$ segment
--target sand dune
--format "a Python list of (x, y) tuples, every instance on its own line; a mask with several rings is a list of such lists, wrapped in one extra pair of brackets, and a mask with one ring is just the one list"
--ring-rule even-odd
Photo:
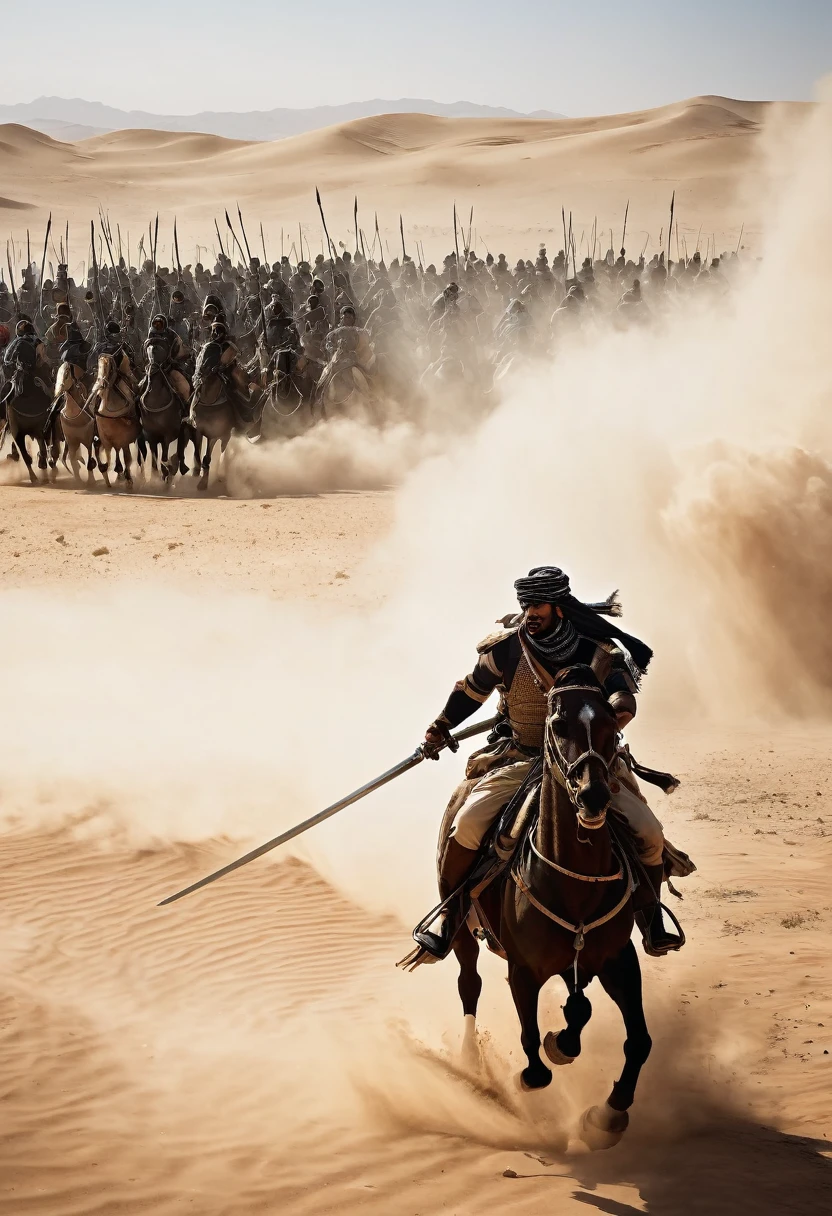
[[(626, 200), (631, 199), (631, 232), (657, 245), (671, 190), (676, 187), (681, 231), (695, 233), (701, 224), (733, 243), (743, 222), (750, 242), (758, 228), (763, 165), (757, 165), (761, 131), (771, 113), (788, 126), (805, 114), (807, 108), (703, 96), (653, 110), (585, 119), (458, 119), (399, 113), (367, 118), (273, 143), (249, 143), (205, 135), (125, 130), (66, 145), (19, 126), (0, 127), (0, 169), (14, 197), (35, 209), (26, 222), (35, 226), (50, 208), (76, 222), (84, 222), (100, 203), (118, 217), (123, 229), (144, 227), (150, 214), (177, 212), (182, 241), (210, 243), (214, 214), (236, 201), (265, 224), (274, 251), (281, 227), (289, 231), (302, 221), (315, 244), (319, 223), (313, 197), (316, 183), (324, 193), (332, 230), (347, 240), (354, 194), (358, 193), (367, 229), (375, 210), (392, 247), (400, 213), (434, 258), (447, 247), (453, 199), (463, 211), (475, 205), (476, 225), (485, 242), (513, 254), (540, 239), (557, 240), (561, 203), (575, 212), (577, 228), (619, 228)], [(20, 240), (21, 229), (10, 212), (8, 225)]]

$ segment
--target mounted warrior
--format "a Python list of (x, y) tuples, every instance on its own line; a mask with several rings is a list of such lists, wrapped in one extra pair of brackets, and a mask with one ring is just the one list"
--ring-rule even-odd
[[(620, 732), (637, 713), (636, 694), (653, 653), (647, 645), (604, 618), (620, 616), (621, 610), (615, 594), (601, 604), (585, 604), (572, 595), (568, 577), (558, 567), (538, 567), (515, 583), (521, 613), (504, 621), (505, 628), (481, 641), (474, 670), (455, 685), (442, 712), (427, 729), (424, 746), (427, 757), (437, 760), (440, 750), (449, 744), (452, 729), (476, 712), (495, 690), (499, 692), (502, 721), (487, 747), (470, 757), (465, 780), (452, 799), (453, 819), (441, 858), (439, 884), (443, 901), (462, 887), (462, 896), (445, 906), (433, 928), (420, 927), (414, 935), (420, 946), (435, 959), (446, 957), (470, 907), (463, 885), (476, 866), (483, 841), (500, 814), (523, 785), (542, 753), (547, 715), (547, 696), (560, 672), (575, 665), (590, 667), (600, 682)], [(667, 853), (662, 827), (640, 791), (623, 747), (614, 766), (615, 779), (610, 809), (630, 837), (647, 881), (645, 907), (636, 915), (647, 953), (658, 957), (681, 947), (684, 938), (666, 929), (659, 903)], [(671, 846), (669, 850), (679, 873), (690, 872), (693, 864)], [(650, 774), (668, 793), (676, 784), (672, 778)]]

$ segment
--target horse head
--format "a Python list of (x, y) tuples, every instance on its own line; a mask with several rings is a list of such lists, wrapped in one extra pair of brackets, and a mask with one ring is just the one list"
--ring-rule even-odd
[(117, 374), (117, 367), (115, 359), (111, 354), (104, 353), (99, 355), (97, 367), (97, 379), (102, 386), (109, 388), (113, 387)]
[(559, 784), (563, 787), (577, 813), (579, 822), (586, 828), (603, 826), (611, 797), (611, 770), (617, 754), (618, 740), (617, 724), (603, 688), (590, 666), (577, 665), (565, 669), (559, 673), (549, 694), (545, 736), (545, 758)]

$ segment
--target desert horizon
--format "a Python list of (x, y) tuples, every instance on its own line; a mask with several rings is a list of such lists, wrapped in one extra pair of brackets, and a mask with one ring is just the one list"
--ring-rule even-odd
[[(26, 127), (0, 123), (0, 167), (4, 182), (0, 210), (18, 246), (54, 213), (56, 224), (84, 225), (102, 209), (133, 233), (133, 244), (158, 211), (169, 229), (175, 214), (191, 261), (195, 256), (195, 242), (212, 247), (214, 217), (239, 204), (265, 225), (272, 258), (278, 255), (282, 228), (285, 251), (300, 222), (312, 249), (321, 239), (314, 189), (324, 194), (334, 238), (351, 248), (353, 199), (358, 194), (368, 231), (377, 212), (381, 231), (395, 253), (399, 213), (433, 259), (453, 248), (451, 214), (454, 201), (465, 215), (473, 205), (481, 245), (518, 257), (521, 243), (558, 242), (561, 206), (572, 211), (579, 231), (618, 232), (628, 199), (631, 203), (633, 240), (655, 252), (673, 191), (677, 190), (679, 236), (695, 239), (700, 229), (717, 237), (719, 249), (734, 248), (741, 232), (748, 247), (759, 251), (765, 198), (761, 188), (771, 179), (761, 136), (764, 127), (787, 135), (810, 109), (812, 103), (742, 102), (720, 97), (697, 97), (653, 110), (582, 119), (446, 118), (416, 114), (392, 114), (369, 117), (272, 142), (242, 141), (191, 132), (122, 130), (67, 144)], [(413, 191), (419, 189), (418, 215), (413, 212)], [(503, 216), (510, 200), (512, 219), (507, 225)], [(169, 233), (161, 239), (164, 251), (170, 253)]]

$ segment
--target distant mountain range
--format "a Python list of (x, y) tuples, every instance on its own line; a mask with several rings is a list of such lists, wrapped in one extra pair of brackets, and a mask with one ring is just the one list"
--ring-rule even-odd
[(424, 99), (373, 100), (305, 109), (277, 108), (271, 110), (239, 113), (206, 111), (186, 116), (162, 115), (141, 111), (126, 111), (86, 100), (43, 96), (31, 102), (0, 106), (0, 123), (17, 123), (31, 127), (59, 140), (76, 141), (115, 130), (130, 129), (150, 129), (213, 134), (237, 140), (269, 141), (288, 137), (357, 119), (389, 113), (421, 113), (446, 117), (553, 119), (564, 116), (543, 110), (524, 115), (509, 108), (484, 106), (464, 101), (447, 104)]

